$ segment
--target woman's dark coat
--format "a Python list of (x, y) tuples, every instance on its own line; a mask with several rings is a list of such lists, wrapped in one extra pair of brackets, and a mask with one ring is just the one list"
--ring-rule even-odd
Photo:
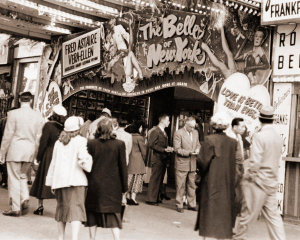
[(122, 193), (126, 192), (128, 187), (127, 178), (128, 178), (125, 151), (125, 146), (124, 142), (116, 139), (104, 140), (95, 139), (88, 142), (88, 150), (93, 158), (93, 164), (91, 172), (87, 174), (88, 180), (88, 187), (85, 205), (87, 211), (90, 211), (102, 213), (120, 213), (121, 211)]
[(234, 207), (235, 181), (235, 157), (237, 142), (223, 133), (206, 136), (197, 161), (201, 175), (200, 190), (200, 198), (198, 215), (195, 230), (199, 230), (199, 235), (202, 236), (221, 239), (228, 238), (232, 239), (232, 228), (234, 227), (235, 219)]
[(51, 188), (45, 185), (45, 181), (48, 171), (52, 158), (53, 151), (55, 143), (58, 139), (60, 134), (63, 129), (63, 125), (55, 121), (50, 121), (45, 124), (43, 128), (37, 155), (37, 161), (39, 162), (39, 166), (36, 175), (35, 179), (30, 192), (30, 195), (35, 197), (39, 199), (47, 199), (54, 198), (54, 196), (51, 192)]

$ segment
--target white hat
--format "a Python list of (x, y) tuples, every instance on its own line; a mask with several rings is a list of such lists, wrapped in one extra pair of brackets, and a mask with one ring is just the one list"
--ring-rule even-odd
[(230, 118), (227, 112), (222, 111), (214, 114), (211, 118), (211, 123), (215, 129), (223, 129), (225, 130), (230, 124)]
[(107, 113), (111, 118), (111, 112), (108, 108), (104, 108), (102, 111), (102, 113)]
[(66, 116), (67, 115), (67, 111), (63, 106), (59, 104), (60, 105), (57, 105), (53, 106), (52, 110), (54, 110), (52, 111), (58, 115), (62, 116)]
[(68, 118), (67, 118), (64, 124), (64, 131), (69, 132), (71, 132), (79, 130), (82, 124), (82, 118), (80, 117), (72, 116)]
[(269, 120), (275, 119), (274, 114), (274, 108), (271, 106), (263, 106), (261, 110), (260, 109), (260, 113), (259, 118), (266, 119), (271, 119)]

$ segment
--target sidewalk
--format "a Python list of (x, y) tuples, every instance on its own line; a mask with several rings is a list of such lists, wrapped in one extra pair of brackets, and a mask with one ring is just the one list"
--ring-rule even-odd
[[(139, 206), (127, 206), (125, 213), (125, 217), (126, 221), (123, 225), (123, 229), (121, 232), (121, 240), (199, 240), (198, 233), (193, 230), (196, 219), (196, 212), (186, 211), (182, 213), (175, 212), (175, 205), (174, 194), (170, 193), (173, 199), (165, 202), (159, 206), (151, 206), (144, 204), (145, 193), (138, 197), (140, 204)], [(30, 199), (30, 210), (28, 215), (17, 217), (7, 217), (2, 215), (2, 211), (8, 208), (7, 201), (7, 190), (0, 188), (0, 240), (45, 240), (56, 239), (56, 224), (54, 217), (56, 204), (55, 200), (46, 200), (44, 204), (45, 211), (43, 216), (37, 216), (32, 213), (37, 206), (37, 200), (33, 198)], [(265, 240), (269, 239), (265, 225), (263, 221), (258, 221), (251, 227), (248, 235), (250, 240)], [(288, 240), (293, 240), (300, 239), (300, 226), (287, 223), (285, 223), (285, 227)], [(106, 240), (113, 239), (110, 230), (106, 229), (98, 229), (97, 235), (97, 239)], [(88, 229), (82, 226), (79, 239), (84, 240), (89, 238)], [(71, 239), (71, 230), (70, 225), (67, 225), (67, 239)]]

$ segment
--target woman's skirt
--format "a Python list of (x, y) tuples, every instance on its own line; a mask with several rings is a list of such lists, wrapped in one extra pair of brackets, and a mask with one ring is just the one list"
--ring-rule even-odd
[(91, 211), (87, 211), (87, 220), (85, 226), (90, 227), (95, 226), (105, 228), (118, 228), (122, 229), (122, 223), (121, 214), (119, 213), (100, 213)]
[(85, 200), (86, 194), (86, 187), (84, 186), (78, 186), (74, 187), (69, 187), (57, 189), (55, 191), (55, 196), (57, 201), (57, 205), (55, 217), (55, 220), (59, 222), (63, 222), (65, 223), (75, 221), (86, 222)]
[(145, 174), (129, 174), (128, 177), (128, 192), (133, 193), (138, 193), (142, 192), (143, 188), (143, 175)]

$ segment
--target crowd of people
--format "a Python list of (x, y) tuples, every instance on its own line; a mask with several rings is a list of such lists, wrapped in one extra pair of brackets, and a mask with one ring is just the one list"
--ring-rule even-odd
[[(38, 199), (38, 206), (34, 214), (43, 216), (43, 200), (55, 198), (57, 202), (55, 217), (57, 224), (59, 240), (65, 239), (66, 223), (71, 223), (72, 239), (77, 240), (82, 222), (89, 229), (90, 239), (95, 239), (98, 227), (111, 229), (115, 240), (120, 239), (123, 217), (126, 205), (138, 206), (137, 194), (142, 193), (147, 166), (152, 167), (145, 204), (157, 206), (165, 199), (169, 201), (163, 181), (170, 162), (170, 155), (175, 154), (176, 208), (177, 213), (184, 213), (184, 202), (190, 211), (198, 211), (195, 228), (202, 239), (245, 239), (249, 223), (256, 220), (261, 212), (267, 224), (270, 239), (285, 240), (285, 234), (281, 217), (277, 209), (276, 198), (278, 168), (281, 155), (282, 141), (272, 126), (274, 118), (274, 111), (272, 107), (263, 107), (259, 116), (261, 127), (249, 140), (245, 138), (246, 125), (242, 118), (231, 119), (224, 113), (216, 113), (211, 120), (213, 133), (204, 137), (201, 125), (193, 116), (187, 117), (183, 123), (175, 133), (171, 145), (165, 129), (169, 127), (170, 121), (169, 116), (164, 114), (159, 117), (159, 123), (148, 131), (144, 121), (135, 121), (129, 125), (125, 120), (113, 118), (110, 109), (104, 108), (100, 117), (96, 119), (95, 115), (90, 114), (86, 123), (81, 117), (73, 116), (67, 117), (68, 113), (62, 105), (54, 105), (52, 115), (45, 124), (40, 113), (31, 108), (33, 96), (27, 91), (20, 95), (20, 108), (8, 112), (1, 144), (0, 159), (3, 168), (7, 167), (7, 180), (10, 209), (3, 212), (4, 215), (17, 217), (28, 212), (30, 194)], [(30, 191), (27, 184), (28, 179), (27, 174), (33, 163), (37, 168), (34, 181)]]

